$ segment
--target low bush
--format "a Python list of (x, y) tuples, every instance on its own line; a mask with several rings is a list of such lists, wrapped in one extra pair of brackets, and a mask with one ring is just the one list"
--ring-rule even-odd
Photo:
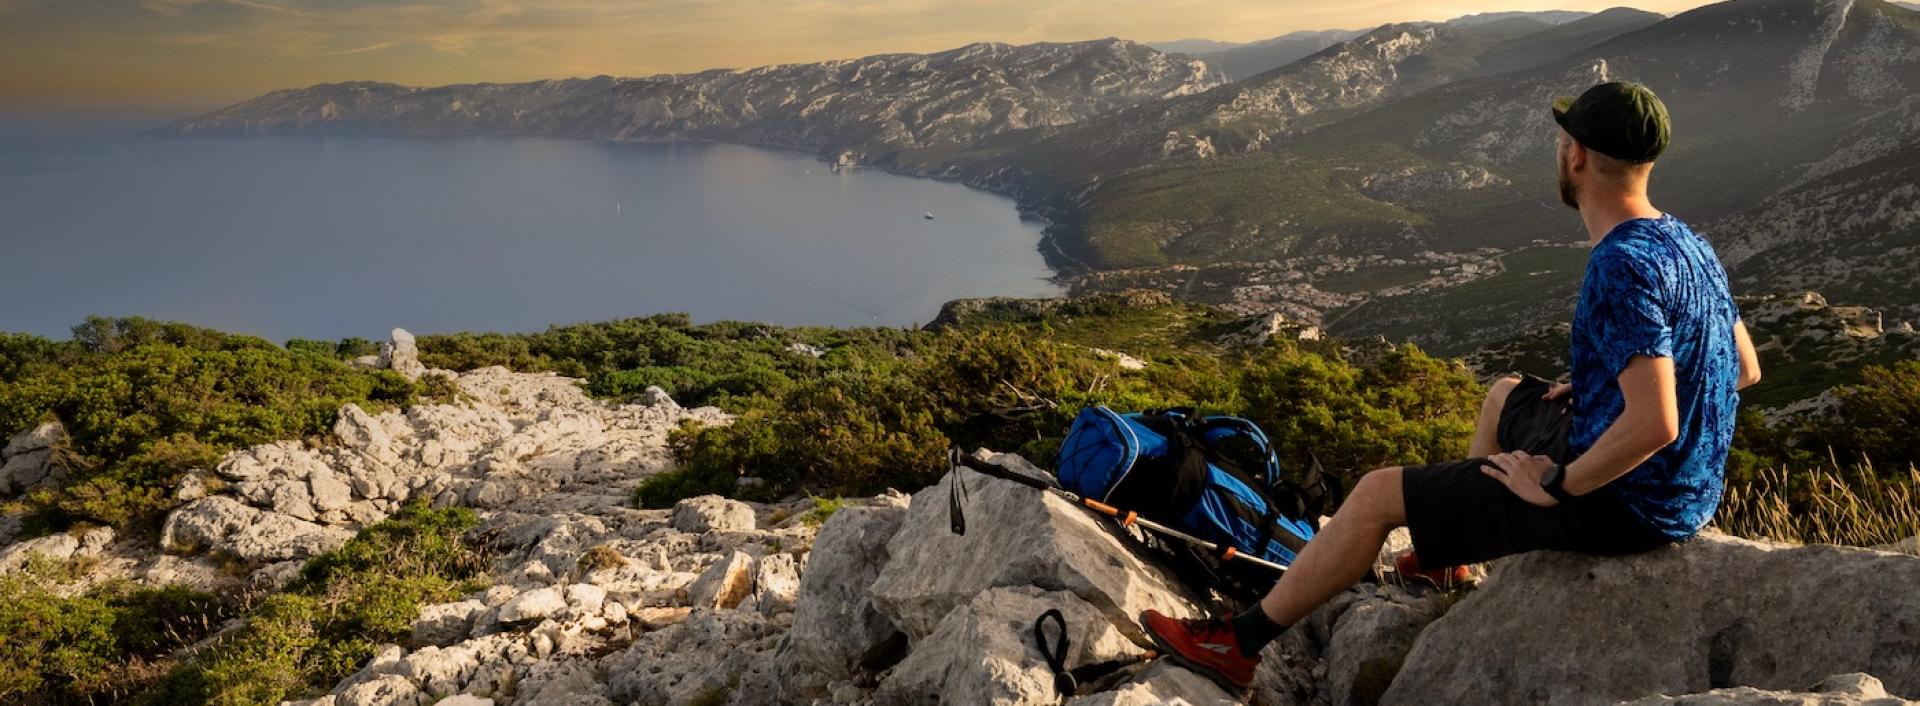
[(65, 567), (36, 562), (23, 572), (0, 575), (0, 634), (7, 638), (0, 642), (0, 702), (15, 703), (36, 699), (46, 703), (89, 703), (119, 700), (146, 688), (156, 671), (152, 665), (173, 650), (209, 635), (229, 613), (231, 607), (212, 595), (177, 587), (160, 589), (142, 588), (118, 581), (68, 597), (49, 592), (46, 586), (69, 579)]
[(315, 557), (284, 591), (268, 596), (245, 615), (246, 625), (173, 670), (138, 702), (150, 704), (269, 704), (300, 697), (333, 684), (355, 672), (372, 657), (378, 644), (405, 641), (421, 606), (452, 600), (483, 587), (488, 558), (460, 539), (477, 522), (473, 511), (462, 508), (435, 509), (415, 501), (384, 521), (367, 528), (338, 550)]

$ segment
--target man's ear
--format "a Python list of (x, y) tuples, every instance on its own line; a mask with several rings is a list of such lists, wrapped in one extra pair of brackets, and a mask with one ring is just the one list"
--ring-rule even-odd
[(1584, 170), (1589, 161), (1588, 150), (1577, 140), (1569, 139), (1568, 169), (1570, 173), (1576, 173)]

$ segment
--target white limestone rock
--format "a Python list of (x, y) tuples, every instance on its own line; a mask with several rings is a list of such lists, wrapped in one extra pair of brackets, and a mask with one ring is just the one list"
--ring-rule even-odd
[(468, 599), (462, 601), (424, 606), (414, 624), (411, 633), (414, 645), (449, 645), (465, 639), (473, 628), (475, 619), (487, 611), (487, 606), (479, 600)]
[(700, 534), (715, 531), (751, 531), (756, 529), (756, 519), (751, 507), (742, 502), (715, 495), (707, 495), (682, 500), (675, 504), (670, 520), (673, 527), (682, 532)]
[(250, 507), (225, 496), (213, 496), (189, 503), (170, 514), (162, 529), (162, 547), (173, 552), (218, 551), (248, 562), (271, 562), (306, 558), (338, 548), (352, 538), (353, 532), (342, 529), (327, 527)]
[(501, 606), (499, 616), (500, 621), (506, 623), (515, 623), (545, 618), (567, 609), (567, 603), (562, 589), (555, 587), (545, 587), (518, 594)]
[(1065, 662), (1069, 669), (1138, 655), (1139, 649), (1117, 631), (1102, 612), (1070, 592), (1048, 591), (1033, 586), (988, 589), (945, 616), (931, 634), (915, 642), (912, 652), (883, 679), (875, 696), (883, 703), (922, 705), (973, 703), (1029, 704), (1054, 702), (1054, 677), (1036, 643), (1033, 631), (1035, 618), (1050, 609), (1061, 610), (1070, 642)]
[[(963, 537), (948, 530), (949, 477), (914, 495), (902, 528), (888, 544), (891, 558), (868, 591), (876, 607), (898, 627), (916, 640), (930, 634), (947, 613), (990, 587), (1037, 585), (1064, 588), (1099, 608), (1122, 631), (1141, 644), (1149, 644), (1136, 622), (1138, 613), (1151, 607), (1169, 615), (1196, 615), (1205, 612), (1179, 579), (1163, 566), (1145, 560), (1130, 541), (1122, 539), (1115, 524), (1052, 495), (1011, 482), (975, 476), (969, 481), (968, 530)], [(1015, 455), (1001, 454), (993, 460), (1034, 473), (1043, 473)]]
[(715, 609), (735, 609), (753, 593), (754, 559), (744, 552), (734, 551), (723, 560), (714, 564), (688, 587), (689, 605), (696, 608)]

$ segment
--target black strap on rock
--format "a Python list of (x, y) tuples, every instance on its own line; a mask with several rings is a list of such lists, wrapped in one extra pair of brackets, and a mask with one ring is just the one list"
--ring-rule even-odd
[[(1049, 609), (1037, 618), (1033, 629), (1038, 648), (1053, 674), (1055, 691), (1063, 697), (1071, 697), (1078, 691), (1078, 683), (1075, 677), (1066, 666), (1066, 660), (1071, 645), (1063, 615), (1059, 609)], [(1058, 638), (1050, 647), (1045, 632), (1045, 625), (1050, 618), (1058, 625)]]
[[(1037, 647), (1054, 676), (1054, 690), (1063, 698), (1075, 696), (1084, 684), (1093, 685), (1092, 689), (1103, 688), (1099, 682), (1126, 668), (1140, 664), (1153, 657), (1153, 653), (1142, 654), (1137, 657), (1084, 665), (1075, 669), (1068, 669), (1066, 663), (1072, 646), (1062, 612), (1058, 609), (1049, 609), (1037, 618), (1033, 629)], [(1050, 621), (1057, 625), (1058, 637), (1050, 644), (1046, 635), (1046, 624)]]

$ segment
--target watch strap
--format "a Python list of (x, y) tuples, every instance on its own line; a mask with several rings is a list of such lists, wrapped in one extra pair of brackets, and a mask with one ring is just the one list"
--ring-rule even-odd
[(1575, 497), (1564, 488), (1564, 481), (1566, 473), (1564, 464), (1556, 463), (1548, 475), (1550, 482), (1542, 482), (1542, 487), (1548, 495), (1561, 503), (1568, 503), (1573, 501)]

